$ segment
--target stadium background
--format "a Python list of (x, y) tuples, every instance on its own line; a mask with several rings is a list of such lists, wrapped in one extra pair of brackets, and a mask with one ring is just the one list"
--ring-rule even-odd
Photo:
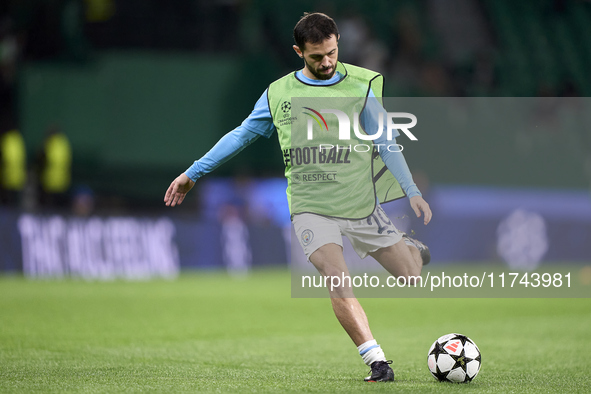
[[(257, 0), (5, 0), (0, 2), (0, 132), (17, 128), (25, 140), (28, 177), (23, 190), (0, 204), (0, 391), (5, 392), (187, 392), (373, 392), (377, 391), (444, 392), (467, 390), (490, 393), (589, 392), (591, 249), (591, 122), (585, 116), (568, 119), (556, 115), (557, 102), (587, 109), (591, 86), (591, 2), (574, 0), (261, 1)], [(431, 246), (433, 261), (427, 271), (510, 269), (555, 272), (571, 269), (582, 298), (534, 298), (526, 287), (518, 298), (505, 299), (502, 288), (492, 299), (473, 292), (463, 298), (361, 299), (376, 338), (394, 362), (396, 385), (368, 385), (361, 381), (366, 369), (324, 299), (290, 298), (289, 233), (282, 160), (276, 139), (258, 141), (215, 172), (201, 179), (182, 206), (166, 210), (161, 199), (170, 181), (246, 117), (269, 82), (302, 65), (291, 51), (291, 29), (302, 13), (313, 9), (335, 17), (341, 31), (340, 59), (379, 70), (386, 76), (386, 96), (401, 97), (404, 103), (430, 103), (433, 97), (454, 97), (436, 103), (508, 103), (494, 98), (525, 98), (515, 104), (542, 103), (539, 127), (519, 130), (494, 126), (505, 117), (489, 110), (482, 129), (437, 129), (437, 119), (419, 117), (417, 144), (403, 142), (414, 177), (435, 212), (433, 222), (425, 229), (409, 214), (406, 202), (386, 205), (399, 227), (416, 233)], [(437, 384), (427, 371), (426, 352), (436, 337), (458, 331), (474, 339), (483, 353), (483, 370), (469, 387)], [(72, 180), (67, 196), (47, 202), (39, 192), (39, 158), (47, 130), (61, 129), (70, 141), (73, 155)]]
[[(591, 95), (591, 6), (588, 2), (560, 0), (514, 2), (485, 0), (366, 2), (345, 1), (337, 3), (251, 1), (173, 1), (58, 0), (52, 1), (2, 2), (4, 48), (16, 42), (12, 56), (4, 56), (4, 64), (16, 70), (4, 94), (3, 128), (19, 128), (26, 143), (29, 179), (16, 205), (2, 207), (2, 268), (20, 271), (26, 248), (39, 248), (39, 255), (60, 254), (53, 262), (84, 258), (64, 255), (75, 209), (71, 207), (80, 197), (90, 199), (89, 208), (77, 216), (101, 218), (103, 239), (120, 229), (117, 218), (144, 220), (168, 219), (173, 231), (165, 234), (173, 245), (164, 253), (183, 267), (220, 267), (230, 264), (283, 264), (289, 259), (289, 221), (283, 196), (282, 161), (276, 138), (262, 139), (200, 182), (182, 207), (172, 210), (163, 208), (162, 197), (169, 182), (246, 117), (269, 82), (302, 65), (291, 51), (291, 28), (304, 10), (322, 10), (334, 16), (341, 29), (340, 60), (376, 69), (386, 75), (385, 97), (562, 97)], [(400, 206), (393, 214), (404, 219), (400, 226), (425, 238), (432, 245), (434, 261), (564, 260), (583, 261), (590, 255), (591, 211), (589, 202), (591, 139), (588, 127), (551, 127), (526, 132), (500, 127), (492, 131), (468, 130), (469, 138), (454, 138), (452, 131), (430, 129), (422, 134), (420, 144), (407, 146), (406, 157), (417, 182), (437, 212), (430, 231), (421, 228)], [(35, 169), (46, 131), (52, 126), (61, 129), (70, 140), (73, 154), (72, 181), (67, 204), (49, 207), (37, 203)], [(497, 251), (500, 223), (514, 214), (526, 231), (542, 232), (541, 251), (534, 257), (502, 257)], [(41, 236), (50, 225), (46, 218), (57, 213), (62, 221), (51, 242)], [(133, 242), (145, 242), (123, 229), (119, 240), (133, 256)], [(524, 235), (515, 229), (516, 249)], [(85, 240), (90, 230), (85, 226), (78, 234)], [(69, 272), (67, 267), (56, 267), (56, 274)], [(104, 256), (103, 264), (118, 265)], [(144, 252), (143, 262), (152, 257)]]

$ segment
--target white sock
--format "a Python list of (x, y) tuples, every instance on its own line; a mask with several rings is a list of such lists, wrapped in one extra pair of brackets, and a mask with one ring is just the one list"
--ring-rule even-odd
[(362, 343), (358, 348), (360, 354), (362, 358), (366, 365), (371, 366), (372, 363), (376, 361), (386, 361), (385, 355), (383, 351), (380, 346), (375, 339)]

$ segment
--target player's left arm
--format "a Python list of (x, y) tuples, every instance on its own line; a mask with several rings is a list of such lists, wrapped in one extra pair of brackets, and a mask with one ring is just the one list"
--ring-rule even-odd
[[(373, 143), (379, 146), (379, 154), (387, 167), (397, 180), (408, 197), (412, 209), (419, 218), (423, 212), (424, 225), (428, 224), (432, 217), (432, 213), (428, 203), (423, 198), (421, 193), (413, 180), (412, 175), (402, 152), (397, 144), (395, 139), (399, 134), (393, 136), (392, 140), (387, 140), (386, 127), (384, 124), (384, 129), (380, 137), (375, 139)], [(387, 112), (371, 92), (367, 104), (361, 116), (363, 125), (366, 130), (377, 130), (377, 120), (380, 112), (383, 112), (383, 119), (387, 120)]]
[(427, 225), (431, 220), (432, 216), (432, 212), (429, 205), (421, 196), (417, 195), (409, 198), (410, 204), (417, 217), (420, 217), (422, 211), (424, 214), (424, 224)]
[(409, 198), (410, 205), (417, 217), (421, 217), (421, 212), (424, 213), (423, 219), (425, 225), (429, 223), (432, 217), (432, 213), (429, 205), (423, 198), (418, 188), (414, 182), (410, 171), (402, 152), (398, 150), (400, 148), (396, 143), (395, 138), (391, 141), (385, 141), (386, 145), (392, 146), (392, 152), (387, 149), (380, 149), (380, 155), (387, 167), (392, 173), (398, 181), (404, 191)]

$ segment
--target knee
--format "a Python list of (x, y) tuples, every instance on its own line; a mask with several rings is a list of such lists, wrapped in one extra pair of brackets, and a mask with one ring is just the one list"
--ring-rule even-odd
[(329, 295), (331, 299), (335, 300), (348, 300), (354, 298), (355, 298), (355, 296), (351, 287), (341, 286), (340, 287), (336, 287), (332, 289), (329, 288)]
[(331, 268), (320, 271), (325, 286), (328, 290), (330, 294), (331, 298), (346, 298), (353, 297), (352, 288), (352, 281), (350, 277), (349, 278), (349, 273), (344, 271), (337, 268)]
[(409, 267), (404, 274), (403, 274), (398, 277), (403, 277), (405, 280), (409, 285), (413, 285), (417, 284), (418, 281), (420, 281), (421, 272), (421, 268), (419, 267)]

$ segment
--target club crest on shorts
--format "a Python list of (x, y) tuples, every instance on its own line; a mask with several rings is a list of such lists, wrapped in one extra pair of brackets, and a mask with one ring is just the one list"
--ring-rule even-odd
[(309, 245), (312, 241), (314, 236), (313, 232), (310, 230), (306, 230), (302, 233), (301, 237), (303, 245), (305, 246)]

